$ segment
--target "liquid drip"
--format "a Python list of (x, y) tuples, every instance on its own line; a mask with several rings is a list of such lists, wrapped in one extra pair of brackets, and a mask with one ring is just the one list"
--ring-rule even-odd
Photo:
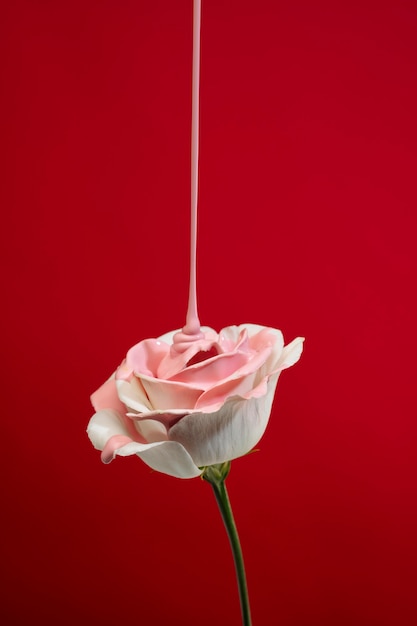
[(188, 308), (186, 318), (186, 323), (182, 330), (174, 335), (172, 348), (175, 353), (184, 353), (192, 342), (204, 339), (204, 333), (201, 331), (197, 308), (196, 267), (197, 219), (198, 182), (199, 123), (199, 86), (200, 64), (200, 36), (201, 14), (201, 0), (194, 0), (193, 17), (193, 52), (192, 75), (192, 118), (191, 141), (191, 226), (190, 249), (190, 274)]

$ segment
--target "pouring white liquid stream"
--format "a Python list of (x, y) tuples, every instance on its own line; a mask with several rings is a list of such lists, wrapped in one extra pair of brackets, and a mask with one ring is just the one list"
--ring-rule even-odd
[(190, 274), (188, 308), (186, 318), (186, 323), (182, 330), (174, 335), (172, 350), (178, 354), (182, 353), (187, 350), (191, 342), (198, 341), (204, 339), (204, 334), (201, 330), (197, 307), (196, 266), (197, 232), (198, 177), (199, 133), (199, 89), (200, 67), (200, 40), (201, 18), (201, 0), (194, 0), (193, 19), (193, 45), (192, 78), (192, 118), (191, 141), (191, 226), (190, 249)]

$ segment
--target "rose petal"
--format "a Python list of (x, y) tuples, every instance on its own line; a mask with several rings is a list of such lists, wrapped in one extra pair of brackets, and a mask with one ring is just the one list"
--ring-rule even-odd
[(240, 378), (234, 378), (217, 385), (200, 396), (199, 400), (197, 401), (195, 409), (206, 413), (211, 413), (219, 409), (223, 405), (224, 405), (228, 398), (238, 396), (242, 398), (253, 389), (254, 374), (248, 376), (244, 376)]
[(283, 333), (278, 329), (248, 323), (240, 325), (238, 328), (241, 333), (243, 329), (247, 329), (249, 336), (249, 345), (251, 349), (259, 352), (269, 346), (271, 349), (271, 353), (264, 363), (259, 369), (255, 377), (254, 384), (257, 385), (269, 374), (275, 371), (277, 363), (281, 355), (284, 345)]
[(146, 339), (137, 344), (130, 349), (126, 356), (126, 361), (127, 367), (132, 369), (135, 373), (140, 373), (152, 376), (156, 376), (161, 361), (169, 353), (170, 347), (164, 342), (158, 339)]
[(176, 334), (183, 335), (182, 329), (162, 336), (159, 340), (164, 341), (171, 346), (169, 351), (161, 361), (156, 372), (156, 376), (161, 379), (166, 379), (170, 378), (185, 368), (187, 364), (198, 352), (203, 351), (207, 352), (214, 346), (218, 347), (217, 341), (218, 337), (217, 333), (209, 327), (202, 326), (200, 330), (204, 336), (202, 339), (191, 341), (184, 351), (175, 351), (174, 337)]
[[(194, 413), (201, 412), (193, 409), (183, 409), (176, 409), (154, 410), (141, 413), (129, 412), (126, 414), (130, 419), (135, 420), (147, 420), (158, 419), (162, 415), (170, 415), (176, 422), (178, 417), (182, 417), (189, 414)], [(163, 420), (158, 421), (165, 422), (164, 418)]]
[(221, 380), (203, 393), (199, 398), (195, 406), (196, 410), (206, 408), (210, 405), (222, 403), (231, 395), (239, 395), (244, 396), (256, 383), (258, 373), (269, 356), (271, 352), (271, 347), (267, 346), (264, 350), (254, 354), (248, 362), (234, 372), (227, 378)]
[[(102, 409), (95, 413), (88, 424), (87, 433), (94, 447), (99, 450), (103, 450), (109, 439), (115, 435), (127, 437), (132, 441), (132, 436), (122, 418), (118, 412), (112, 409)], [(138, 440), (140, 437), (139, 432), (137, 436)]]
[(185, 448), (180, 443), (173, 441), (166, 441), (147, 444), (129, 443), (116, 451), (116, 455), (125, 456), (136, 454), (152, 469), (174, 477), (186, 479), (199, 476), (202, 472), (194, 462), (192, 458)]
[(144, 389), (139, 379), (134, 376), (130, 382), (123, 380), (116, 380), (116, 387), (119, 398), (128, 408), (138, 412), (145, 412), (153, 409), (148, 399)]
[(215, 330), (207, 326), (203, 326), (199, 329), (203, 336), (201, 339), (185, 342), (186, 349), (176, 351), (175, 335), (185, 335), (181, 329), (161, 336), (159, 341), (164, 341), (171, 346), (169, 351), (162, 360), (159, 365), (156, 374), (157, 378), (170, 378), (185, 368), (188, 362), (199, 352), (209, 352), (214, 346), (218, 350), (219, 348), (217, 342), (218, 336)]
[(258, 385), (266, 376), (276, 371), (276, 365), (280, 358), (284, 347), (284, 341), (282, 333), (279, 329), (275, 329), (270, 327), (264, 327), (253, 324), (245, 324), (240, 327), (244, 326), (248, 329), (249, 335), (249, 344), (251, 348), (259, 351), (267, 346), (271, 346), (271, 353), (264, 363), (256, 373), (254, 385)]
[(185, 410), (172, 410), (170, 411), (155, 411), (148, 413), (136, 414), (138, 413), (128, 413), (127, 416), (136, 423), (136, 427), (142, 433), (142, 424), (157, 424), (166, 431), (186, 415), (190, 414), (193, 411)]
[(159, 410), (180, 408), (193, 409), (199, 397), (204, 389), (196, 389), (184, 384), (153, 378), (142, 375), (138, 376), (149, 399), (150, 405)]
[[(249, 391), (243, 394), (243, 398), (247, 399), (254, 398), (259, 398), (267, 394), (268, 390), (268, 383), (271, 377), (272, 376), (267, 376), (259, 382), (257, 386), (253, 388)], [(279, 372), (278, 375), (279, 377)]]
[(118, 396), (115, 380), (115, 373), (113, 373), (111, 377), (97, 390), (91, 395), (91, 402), (95, 410), (98, 411), (102, 409), (114, 409), (115, 411), (124, 412), (124, 407)]
[(257, 351), (267, 346), (273, 346), (278, 344), (284, 345), (283, 336), (280, 330), (269, 327), (265, 327), (253, 324), (246, 324), (239, 327), (240, 328), (245, 328), (248, 330), (249, 338), (249, 344), (250, 348)]
[(136, 453), (145, 463), (153, 469), (178, 478), (192, 478), (201, 474), (201, 470), (194, 463), (190, 455), (181, 444), (173, 441), (163, 441), (151, 443), (143, 443), (132, 441), (128, 436), (116, 412), (103, 410), (95, 414), (91, 419), (88, 426), (87, 433), (95, 448), (106, 452), (105, 461), (110, 462), (110, 455), (128, 456)]
[(223, 380), (247, 364), (252, 355), (251, 353), (231, 352), (233, 353), (224, 353), (188, 367), (174, 376), (170, 377), (171, 381), (183, 383), (189, 386), (204, 390), (212, 386), (219, 380)]
[(161, 361), (157, 370), (156, 375), (159, 379), (170, 379), (183, 370), (194, 356), (200, 352), (209, 352), (213, 347), (217, 345), (217, 341), (210, 341), (204, 338), (190, 342), (186, 350), (178, 352), (173, 349), (170, 350)]
[(107, 441), (105, 445), (101, 454), (101, 459), (104, 464), (108, 464), (115, 458), (116, 451), (128, 443), (130, 443), (133, 441), (131, 438), (124, 435), (114, 435)]
[(117, 369), (115, 375), (116, 380), (124, 380), (129, 381), (131, 380), (133, 375), (133, 370), (131, 366), (130, 368), (126, 362), (126, 358), (123, 361)]
[(229, 352), (235, 349), (238, 342), (242, 326), (238, 328), (239, 327), (235, 326), (229, 326), (222, 329), (219, 334), (218, 341), (219, 346), (222, 352)]
[(283, 350), (274, 369), (276, 372), (279, 368), (281, 370), (289, 367), (295, 364), (299, 359), (302, 353), (303, 347), (304, 337), (298, 337), (288, 344)]
[(160, 441), (168, 440), (167, 428), (161, 423), (152, 419), (145, 419), (140, 421), (136, 421), (135, 425), (140, 434), (142, 435), (147, 443), (152, 443)]
[(228, 399), (219, 411), (212, 413), (195, 413), (184, 417), (169, 430), (169, 438), (180, 443), (188, 450), (197, 466), (204, 466), (220, 463), (240, 457), (248, 452), (258, 443), (266, 428), (269, 418), (276, 385), (278, 378), (278, 373), (270, 378), (267, 388), (267, 393), (259, 398), (243, 399), (233, 397)]

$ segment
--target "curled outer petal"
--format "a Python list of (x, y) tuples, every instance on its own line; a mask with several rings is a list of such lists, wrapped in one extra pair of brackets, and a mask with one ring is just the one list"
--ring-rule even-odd
[(96, 449), (103, 451), (102, 456), (104, 462), (110, 462), (115, 455), (126, 456), (136, 454), (150, 467), (155, 470), (179, 478), (192, 478), (200, 475), (201, 471), (196, 465), (188, 452), (179, 442), (164, 440), (151, 443), (146, 443), (139, 441), (134, 441), (129, 435), (121, 420), (119, 415), (114, 409), (100, 410), (91, 418), (87, 431), (89, 437)]

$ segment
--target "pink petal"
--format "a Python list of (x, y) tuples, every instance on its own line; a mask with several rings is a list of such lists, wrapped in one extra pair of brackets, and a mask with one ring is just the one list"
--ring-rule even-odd
[(139, 376), (140, 380), (152, 406), (158, 410), (171, 409), (193, 409), (203, 390), (194, 388), (182, 383), (173, 382), (141, 375)]
[(145, 374), (149, 376), (156, 376), (160, 363), (165, 356), (169, 354), (170, 348), (167, 344), (156, 339), (146, 339), (132, 347), (128, 352), (126, 358), (126, 365), (136, 373)]
[(95, 410), (98, 411), (102, 409), (113, 409), (116, 411), (123, 413), (125, 410), (124, 406), (119, 399), (115, 381), (115, 374), (113, 374), (102, 386), (91, 395), (91, 402)]
[[(274, 346), (279, 339), (283, 346), (283, 340), (281, 331), (267, 327), (263, 327), (254, 334), (249, 335), (249, 342), (250, 348), (257, 351), (267, 346)], [(251, 330), (254, 330), (253, 325), (251, 325)]]
[(126, 358), (120, 365), (116, 371), (115, 375), (116, 381), (121, 380), (125, 381), (129, 381), (132, 379), (133, 373), (133, 369), (127, 365), (126, 360)]
[(242, 397), (253, 388), (254, 374), (240, 377), (235, 377), (221, 382), (202, 394), (196, 404), (195, 409), (204, 412), (212, 412), (219, 409), (226, 401), (231, 396), (240, 396)]
[(107, 442), (101, 454), (101, 459), (104, 464), (108, 464), (114, 459), (116, 451), (117, 450), (128, 443), (130, 443), (134, 440), (124, 435), (113, 435)]
[(194, 386), (200, 389), (206, 389), (214, 385), (217, 381), (226, 379), (246, 364), (253, 354), (249, 353), (236, 352), (234, 353), (224, 353), (188, 367), (169, 379), (172, 381)]
[(195, 406), (196, 409), (205, 409), (213, 404), (219, 405), (225, 402), (228, 397), (232, 395), (239, 395), (243, 397), (251, 390), (256, 382), (260, 370), (271, 353), (271, 347), (268, 345), (265, 349), (253, 355), (251, 359), (240, 368), (231, 374), (228, 378), (221, 380), (203, 393), (198, 400)]

